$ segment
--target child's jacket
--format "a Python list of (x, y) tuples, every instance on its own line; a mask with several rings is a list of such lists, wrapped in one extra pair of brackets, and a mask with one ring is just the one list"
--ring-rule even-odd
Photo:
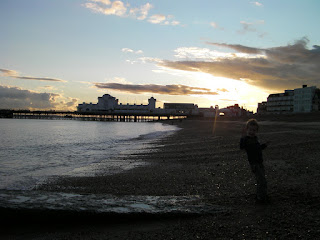
[(248, 157), (248, 160), (250, 164), (263, 163), (262, 150), (266, 148), (268, 146), (265, 144), (260, 144), (257, 137), (255, 136), (256, 137), (245, 136), (240, 139), (240, 149), (245, 149), (247, 153)]

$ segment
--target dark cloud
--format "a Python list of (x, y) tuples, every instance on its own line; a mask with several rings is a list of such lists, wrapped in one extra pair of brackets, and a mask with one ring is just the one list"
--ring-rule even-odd
[(143, 93), (155, 93), (159, 94), (178, 95), (218, 95), (218, 93), (217, 92), (213, 92), (209, 89), (205, 88), (192, 87), (183, 85), (157, 85), (153, 84), (137, 85), (128, 84), (110, 83), (95, 83), (96, 88), (103, 88), (110, 89), (127, 92), (138, 94)]
[(2, 86), (0, 84), (0, 109), (24, 109), (37, 110), (58, 109), (69, 110), (75, 108), (77, 101), (76, 99), (68, 99), (67, 101), (61, 100), (63, 101), (58, 101), (59, 98), (61, 98), (61, 95), (52, 93), (42, 93), (26, 90), (20, 89), (22, 88)]
[(14, 76), (17, 76), (18, 74), (16, 71), (12, 70), (4, 69), (0, 69), (0, 72), (2, 72), (4, 76), (12, 76), (10, 77)]
[(210, 61), (163, 61), (157, 64), (168, 68), (188, 71), (208, 73), (218, 77), (224, 77), (239, 80), (247, 81), (249, 84), (272, 90), (280, 90), (299, 87), (303, 84), (316, 85), (320, 83), (320, 46), (316, 45), (310, 51), (307, 47), (308, 39), (304, 38), (291, 45), (265, 49), (248, 47), (246, 46), (221, 43), (207, 43), (210, 44), (235, 50), (241, 53), (251, 54), (250, 57), (245, 57), (235, 54), (233, 58), (221, 58)]
[(4, 76), (9, 77), (20, 79), (29, 80), (46, 81), (62, 82), (66, 82), (67, 81), (63, 80), (55, 78), (40, 77), (24, 76), (19, 76), (18, 72), (14, 70), (2, 69), (0, 69), (0, 71)]
[(241, 45), (235, 45), (231, 44), (219, 43), (206, 42), (207, 44), (222, 47), (229, 48), (235, 50), (239, 52), (250, 54), (260, 54), (264, 51), (262, 49), (249, 47)]
[(14, 78), (29, 80), (34, 80), (43, 81), (47, 81), (62, 82), (67, 82), (65, 81), (60, 79), (50, 78), (46, 78), (30, 77), (22, 77), (18, 76)]

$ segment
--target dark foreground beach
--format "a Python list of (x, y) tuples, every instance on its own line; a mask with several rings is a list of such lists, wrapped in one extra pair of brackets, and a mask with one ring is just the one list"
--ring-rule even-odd
[[(264, 157), (270, 201), (268, 205), (255, 204), (255, 181), (250, 171), (245, 152), (239, 150), (239, 141), (245, 121), (218, 121), (213, 134), (213, 121), (187, 120), (174, 123), (182, 128), (178, 132), (156, 142), (149, 151), (129, 156), (130, 161), (144, 161), (148, 164), (115, 175), (91, 177), (67, 178), (40, 186), (36, 191), (45, 192), (61, 192), (86, 195), (94, 194), (115, 196), (119, 198), (130, 196), (163, 196), (173, 198), (177, 196), (195, 197), (192, 204), (202, 206), (203, 210), (196, 214), (117, 214), (83, 215), (70, 212), (55, 212), (23, 210), (0, 209), (9, 220), (1, 232), (0, 239), (203, 239), (318, 239), (320, 235), (320, 123), (318, 118), (302, 118), (266, 119), (260, 121), (261, 126), (259, 135), (261, 142), (270, 141), (271, 143), (264, 152)], [(216, 206), (217, 211), (206, 211), (206, 206)]]

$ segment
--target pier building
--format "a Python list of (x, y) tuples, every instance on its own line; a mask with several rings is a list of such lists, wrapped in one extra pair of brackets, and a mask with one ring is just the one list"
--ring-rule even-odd
[(98, 103), (96, 104), (83, 102), (83, 103), (78, 105), (77, 110), (79, 112), (88, 112), (109, 111), (119, 111), (123, 110), (128, 111), (138, 111), (151, 112), (156, 109), (156, 99), (152, 97), (148, 99), (148, 105), (142, 105), (144, 104), (139, 105), (133, 104), (135, 105), (125, 104), (119, 103), (119, 100), (112, 96), (108, 94), (104, 94), (102, 97), (98, 97)]

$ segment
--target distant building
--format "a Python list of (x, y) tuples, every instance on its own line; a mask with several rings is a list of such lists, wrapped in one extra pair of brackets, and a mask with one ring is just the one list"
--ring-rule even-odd
[(267, 99), (267, 105), (266, 103), (267, 111), (267, 112), (272, 113), (282, 112), (283, 113), (288, 112), (292, 112), (293, 110), (294, 94), (294, 90), (285, 90), (285, 92), (284, 93), (270, 94)]
[(241, 107), (237, 104), (236, 104), (232, 106), (228, 106), (227, 108), (220, 109), (219, 112), (221, 115), (223, 112), (224, 116), (233, 117), (240, 117), (253, 115), (253, 112), (249, 111), (248, 111), (242, 107), (240, 108)]
[(263, 114), (267, 113), (267, 101), (263, 101), (265, 102), (258, 103), (258, 107), (257, 112), (259, 114)]
[(217, 105), (216, 104), (214, 109), (212, 105), (210, 108), (201, 108), (197, 109), (199, 110), (199, 115), (205, 118), (214, 118), (216, 115), (216, 113), (219, 113), (219, 106)]
[(295, 89), (294, 92), (294, 107), (293, 111), (296, 112), (313, 112), (311, 111), (318, 109), (316, 108), (318, 107), (314, 106), (315, 102), (315, 96), (317, 99), (316, 92), (316, 88), (315, 86), (309, 87), (306, 86), (308, 85), (303, 85), (303, 88)]
[(194, 104), (190, 103), (164, 103), (164, 110), (166, 110), (166, 112), (178, 113), (187, 114), (195, 115), (199, 114), (198, 106)]
[(118, 111), (118, 112), (122, 110), (129, 111), (136, 111), (151, 112), (156, 109), (155, 108), (156, 104), (156, 99), (152, 97), (148, 99), (148, 105), (142, 105), (144, 104), (138, 105), (134, 104), (134, 105), (125, 104), (125, 105), (121, 104), (118, 103), (118, 99), (108, 94), (106, 94), (101, 97), (98, 97), (98, 102), (97, 104), (89, 103), (83, 103), (78, 105), (77, 110), (79, 112), (89, 112), (110, 111)]
[(257, 112), (260, 114), (277, 114), (296, 113), (300, 113), (316, 111), (320, 111), (320, 89), (318, 89), (314, 86), (308, 87), (307, 85), (303, 85), (302, 88), (298, 88), (293, 90), (287, 90), (283, 93), (270, 94), (267, 99), (267, 102), (263, 102), (258, 104)]

